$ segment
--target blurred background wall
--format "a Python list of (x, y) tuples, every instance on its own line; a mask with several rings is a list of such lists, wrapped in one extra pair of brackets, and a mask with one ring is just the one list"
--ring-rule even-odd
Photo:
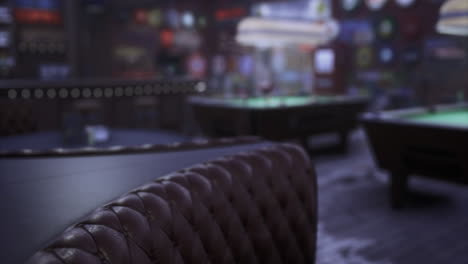
[[(442, 0), (321, 0), (297, 1), (217, 0), (180, 0), (162, 1), (140, 0), (0, 0), (0, 82), (7, 86), (7, 81), (99, 79), (124, 80), (149, 80), (157, 78), (188, 78), (206, 80), (209, 94), (229, 96), (259, 95), (254, 83), (265, 67), (270, 67), (281, 94), (361, 94), (371, 96), (373, 109), (388, 109), (419, 105), (435, 96), (439, 102), (453, 102), (463, 97), (468, 77), (466, 73), (468, 60), (466, 39), (436, 33), (435, 27)], [(237, 24), (244, 17), (264, 15), (273, 12), (289, 12), (298, 17), (309, 14), (307, 8), (317, 3), (323, 4), (340, 24), (339, 36), (331, 43), (323, 46), (304, 46), (272, 49), (267, 52), (250, 47), (240, 46), (235, 40)], [(141, 116), (164, 117), (167, 127), (178, 128), (185, 112), (178, 107), (185, 99), (175, 96), (165, 100), (142, 98), (127, 100), (114, 100), (115, 107), (105, 107), (106, 102), (80, 103), (37, 102), (50, 108), (47, 124), (57, 123), (51, 119), (63, 120), (63, 116), (56, 113), (70, 109), (108, 109), (100, 114), (137, 105), (142, 109), (160, 109), (151, 114), (134, 114)], [(138, 119), (132, 115), (128, 122), (117, 119), (111, 124), (126, 126)], [(161, 110), (160, 104), (173, 108)], [(14, 109), (5, 102), (3, 108)], [(269, 65), (262, 66), (261, 61)]]

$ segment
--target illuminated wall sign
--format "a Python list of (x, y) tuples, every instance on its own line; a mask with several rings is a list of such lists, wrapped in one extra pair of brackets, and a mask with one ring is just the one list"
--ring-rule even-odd
[(412, 5), (415, 1), (416, 0), (395, 0), (398, 5), (404, 7), (408, 7)]
[(413, 15), (409, 15), (399, 19), (399, 20), (402, 26), (403, 25), (400, 30), (405, 39), (410, 40), (420, 39), (418, 38), (422, 37), (422, 34), (421, 21), (419, 17)]
[(35, 6), (37, 9), (48, 10), (58, 10), (60, 5), (60, 1), (56, 0), (37, 0), (33, 2), (35, 2)]
[(186, 27), (193, 27), (195, 23), (195, 19), (193, 14), (192, 13), (187, 11), (188, 12), (184, 12), (182, 16), (182, 24)]
[(11, 23), (12, 21), (11, 11), (10, 9), (6, 7), (0, 6), (0, 23)]
[(166, 47), (172, 46), (174, 41), (174, 32), (170, 30), (162, 30), (160, 34), (161, 44)]
[(10, 32), (4, 31), (0, 31), (0, 47), (6, 47), (10, 46), (10, 40), (11, 40), (10, 36)]
[(216, 74), (221, 75), (219, 74), (224, 74), (227, 68), (226, 62), (225, 58), (221, 55), (215, 55), (212, 60), (212, 69), (214, 74)]
[(425, 40), (424, 49), (425, 57), (436, 60), (445, 59), (458, 60), (462, 61), (467, 59), (466, 56), (467, 51), (463, 42), (459, 43), (453, 39), (449, 39), (442, 37), (438, 37), (436, 38), (432, 38)]
[(311, 19), (318, 19), (320, 20), (325, 19), (329, 19), (331, 16), (331, 8), (330, 1), (320, 0), (316, 0), (314, 1), (309, 1), (309, 3), (306, 9), (305, 9), (307, 14), (308, 13)]
[(66, 52), (66, 36), (65, 32), (61, 29), (57, 28), (42, 27), (35, 27), (31, 28), (27, 27), (17, 31), (17, 43), (18, 51), (23, 52), (33, 53), (52, 54), (62, 54)]
[(157, 9), (154, 9), (148, 13), (148, 18), (147, 18), (149, 26), (150, 25), (156, 27), (160, 25), (161, 23), (161, 11)]
[(369, 9), (374, 10), (378, 10), (382, 8), (387, 2), (387, 0), (365, 0), (366, 3)]
[(443, 48), (435, 49), (433, 53), (435, 54), (433, 54), (436, 58), (448, 60), (464, 60), (466, 57), (466, 50), (465, 52), (462, 48), (454, 47), (446, 47), (448, 48)]
[(369, 44), (373, 42), (375, 37), (374, 33), (370, 30), (364, 29), (360, 29), (362, 30), (357, 30), (354, 34), (353, 39), (353, 43), (356, 45), (360, 45)]
[(198, 78), (202, 78), (205, 76), (206, 72), (206, 59), (201, 55), (196, 53), (192, 55), (188, 58), (186, 64), (187, 62), (188, 72), (190, 73), (191, 77)]
[(43, 64), (39, 65), (39, 73), (40, 79), (45, 80), (50, 80), (65, 79), (69, 77), (70, 72), (70, 68), (68, 65), (62, 64)]
[(129, 64), (134, 64), (143, 57), (144, 57), (146, 53), (144, 49), (140, 47), (127, 45), (118, 45), (114, 50), (114, 54), (116, 58)]
[(247, 76), (251, 76), (253, 72), (255, 63), (253, 57), (250, 55), (244, 55), (239, 59), (238, 66), (238, 70), (242, 75)]
[(15, 11), (15, 16), (18, 22), (23, 23), (28, 23), (35, 24), (33, 23), (55, 24), (60, 24), (62, 20), (60, 13), (40, 10), (32, 10), (20, 9)]
[(320, 49), (322, 50), (317, 50), (315, 54), (315, 68), (317, 73), (324, 74), (330, 74), (334, 72), (335, 68), (335, 54), (333, 50), (331, 49)]
[(394, 55), (394, 51), (391, 47), (385, 46), (387, 47), (382, 47), (379, 52), (379, 58), (380, 62), (384, 64), (388, 64), (392, 62), (393, 62), (395, 54)]
[(206, 18), (204, 17), (199, 17), (198, 20), (198, 25), (201, 27), (205, 27), (207, 23), (206, 20)]
[(373, 61), (373, 52), (371, 47), (365, 46), (360, 48), (359, 48), (356, 53), (356, 64), (361, 68), (365, 68), (370, 67)]
[(331, 18), (331, 0), (309, 0), (307, 1), (280, 2), (268, 3), (264, 3), (254, 6), (253, 10), (257, 14), (262, 17), (269, 18), (288, 19), (299, 20), (326, 20)]
[(341, 28), (339, 38), (344, 42), (354, 45), (365, 45), (369, 44), (373, 42), (375, 38), (374, 29), (372, 25), (368, 20), (363, 19), (361, 20), (345, 20), (341, 23), (340, 28)]
[(230, 8), (226, 9), (220, 9), (215, 12), (215, 17), (217, 21), (221, 21), (232, 20), (242, 18), (242, 17), (247, 15), (247, 11), (243, 8)]
[(422, 59), (423, 54), (422, 53), (423, 48), (418, 46), (411, 46), (403, 49), (400, 56), (400, 60), (404, 65), (411, 66), (418, 64)]
[(54, 0), (15, 0), (15, 8), (14, 15), (16, 19), (19, 23), (28, 23), (32, 24), (36, 23), (51, 24), (60, 24), (62, 21), (62, 17), (60, 11), (62, 1)]
[(341, 4), (343, 9), (347, 11), (351, 11), (357, 8), (361, 2), (361, 0), (341, 0)]
[(138, 9), (134, 11), (134, 18), (136, 23), (141, 24), (147, 24), (148, 22), (148, 12), (146, 10), (142, 9)]
[(36, 9), (51, 10), (55, 10), (59, 9), (60, 6), (62, 1), (60, 0), (15, 0), (14, 3), (16, 8), (25, 8)]
[(195, 50), (199, 48), (202, 42), (201, 36), (197, 34), (196, 31), (190, 30), (179, 30), (175, 32), (174, 37), (173, 44), (179, 48), (190, 50)]
[(171, 9), (167, 11), (166, 16), (167, 23), (172, 27), (175, 28), (179, 27), (179, 14), (176, 9)]
[(382, 39), (388, 39), (392, 38), (395, 34), (397, 29), (396, 28), (396, 23), (394, 19), (390, 17), (386, 17), (378, 20), (376, 24), (376, 34)]
[(0, 68), (10, 68), (15, 66), (16, 62), (15, 58), (7, 54), (0, 54)]

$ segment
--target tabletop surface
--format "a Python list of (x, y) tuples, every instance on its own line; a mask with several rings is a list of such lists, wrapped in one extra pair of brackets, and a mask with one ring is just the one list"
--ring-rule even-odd
[(361, 117), (364, 122), (386, 122), (410, 125), (422, 125), (426, 126), (461, 130), (466, 131), (468, 128), (468, 103), (454, 103), (456, 104), (435, 105), (431, 107), (421, 107), (423, 106), (399, 109), (380, 112), (368, 112), (362, 115)]
[(111, 156), (73, 157), (68, 158), (0, 159), (0, 208), (2, 215), (0, 222), (0, 258), (2, 263), (23, 263), (35, 252), (44, 247), (56, 236), (98, 207), (143, 184), (178, 170), (223, 156), (258, 148), (270, 144), (266, 142), (262, 142), (253, 144), (175, 152)]
[(417, 122), (432, 124), (448, 125), (455, 126), (464, 127), (468, 127), (468, 109), (459, 109), (457, 110), (451, 110), (441, 111), (433, 113), (425, 113), (409, 115), (404, 117), (405, 119)]
[(206, 97), (194, 96), (189, 99), (192, 103), (220, 105), (242, 108), (262, 109), (269, 108), (292, 107), (297, 107), (311, 105), (325, 104), (345, 102), (366, 102), (367, 98), (359, 96), (281, 96), (263, 97), (241, 98), (228, 98)]
[(256, 108), (279, 107), (283, 106), (288, 107), (305, 105), (315, 103), (323, 103), (330, 102), (334, 97), (318, 96), (287, 96), (283, 97), (267, 97), (259, 98), (237, 99), (230, 99), (225, 101), (235, 105)]
[[(88, 146), (84, 144), (65, 144), (62, 133), (57, 131), (46, 131), (6, 137), (0, 137), (0, 150), (5, 151), (15, 151), (23, 149), (44, 150), (58, 148), (80, 148)], [(110, 132), (110, 140), (107, 142), (98, 144), (97, 147), (122, 146), (133, 146), (151, 143), (152, 144), (163, 144), (168, 143), (189, 141), (188, 137), (165, 131), (157, 130), (129, 129), (112, 129)]]

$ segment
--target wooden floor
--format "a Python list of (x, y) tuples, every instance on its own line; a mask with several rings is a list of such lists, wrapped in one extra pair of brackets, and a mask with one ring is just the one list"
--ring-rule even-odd
[(321, 157), (315, 158), (319, 180), (319, 216), (320, 226), (317, 264), (340, 263), (347, 264), (356, 263), (433, 264), (447, 263), (454, 264), (468, 264), (468, 186), (460, 186), (413, 177), (410, 183), (411, 189), (410, 199), (405, 209), (396, 211), (389, 208), (387, 181), (387, 175), (375, 169), (371, 154), (364, 136), (362, 132), (356, 132), (352, 138), (352, 148), (348, 155)]

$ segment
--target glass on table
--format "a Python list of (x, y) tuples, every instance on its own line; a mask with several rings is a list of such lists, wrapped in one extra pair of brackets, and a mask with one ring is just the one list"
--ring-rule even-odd
[(271, 96), (274, 89), (274, 85), (272, 81), (268, 80), (264, 80), (259, 82), (258, 86), (264, 100), (266, 106), (267, 104), (268, 106), (269, 98)]

